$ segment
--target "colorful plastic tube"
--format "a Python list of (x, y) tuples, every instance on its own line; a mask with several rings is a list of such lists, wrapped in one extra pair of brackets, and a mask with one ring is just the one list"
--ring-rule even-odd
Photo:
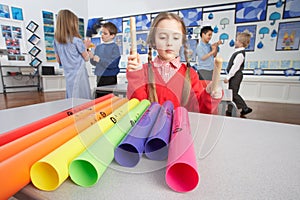
[(198, 184), (199, 180), (199, 176), (195, 153), (194, 147), (187, 110), (182, 107), (178, 107), (174, 110), (172, 131), (169, 147), (168, 158), (166, 172), (166, 182), (169, 187), (175, 191), (180, 192), (188, 192), (194, 189)]
[(165, 102), (164, 102), (161, 108), (156, 121), (154, 125), (145, 144), (145, 154), (149, 159), (154, 160), (164, 160), (167, 158), (168, 154), (168, 146), (170, 135), (172, 123), (173, 110), (174, 108), (173, 104), (171, 101), (167, 101)]
[(145, 147), (145, 143), (152, 128), (156, 120), (161, 107), (159, 103), (153, 102), (138, 122), (130, 131), (125, 137), (115, 150), (115, 161), (122, 166), (127, 167), (133, 167), (137, 165), (144, 151)]
[(39, 189), (47, 191), (51, 191), (57, 188), (68, 178), (69, 174), (68, 167), (71, 161), (83, 152), (87, 148), (106, 132), (118, 121), (128, 113), (132, 109), (140, 103), (137, 99), (132, 99), (123, 105), (115, 111), (110, 115), (96, 123), (92, 125), (83, 131), (77, 136), (74, 137), (58, 148), (32, 165), (30, 171), (30, 175), (33, 185)]
[(20, 127), (4, 133), (0, 134), (0, 146), (1, 146), (10, 142), (14, 140), (30, 133), (41, 128), (61, 119), (62, 119), (82, 110), (92, 106), (105, 100), (111, 98), (115, 95), (111, 94), (109, 94), (102, 97), (77, 106), (58, 113), (42, 119), (26, 125)]
[(114, 150), (119, 143), (122, 139), (130, 130), (134, 125), (133, 129), (136, 125), (136, 123), (143, 114), (147, 108), (151, 103), (147, 100), (142, 100), (140, 104), (132, 110), (114, 126), (85, 151), (71, 162), (69, 167), (69, 171), (72, 181), (79, 185), (84, 187), (88, 187), (92, 186), (97, 183), (109, 165), (112, 161), (114, 157)]
[(96, 112), (96, 113), (101, 111), (102, 113), (103, 108), (108, 107), (106, 106), (111, 107), (111, 105), (115, 102), (121, 98), (115, 96), (113, 97), (105, 100), (91, 107), (85, 109), (72, 115), (57, 121), (49, 125), (43, 127), (33, 132), (4, 145), (1, 147), (0, 162), (12, 156), (21, 151), (42, 140), (60, 130), (72, 124), (74, 126), (77, 128), (78, 132), (80, 132), (83, 130), (81, 127), (77, 127), (76, 124), (79, 120), (84, 118)]
[[(0, 189), (1, 187), (0, 199), (7, 199), (30, 182), (30, 169), (33, 164), (69, 140), (78, 134), (77, 127), (81, 127), (83, 126), (88, 127), (97, 122), (98, 119), (102, 119), (103, 115), (99, 114), (98, 113), (96, 117), (92, 115), (80, 120), (76, 123), (76, 127), (71, 125), (61, 130), (39, 142), (27, 148), (15, 155), (7, 159), (0, 163), (0, 175), (1, 179), (6, 181), (0, 181)], [(128, 100), (124, 99), (126, 101), (117, 101), (111, 106), (104, 109), (102, 113), (106, 113), (107, 116), (114, 110), (124, 104)]]

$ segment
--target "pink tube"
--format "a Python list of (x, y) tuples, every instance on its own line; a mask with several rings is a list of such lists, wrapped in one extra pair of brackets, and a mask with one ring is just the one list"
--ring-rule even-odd
[(189, 120), (188, 113), (186, 109), (182, 107), (179, 107), (174, 110), (172, 130), (170, 142), (169, 146), (167, 166), (166, 173), (166, 182), (169, 187), (175, 191), (180, 192), (188, 192), (194, 189), (198, 184), (200, 178), (199, 175), (198, 170), (192, 137), (191, 133)]

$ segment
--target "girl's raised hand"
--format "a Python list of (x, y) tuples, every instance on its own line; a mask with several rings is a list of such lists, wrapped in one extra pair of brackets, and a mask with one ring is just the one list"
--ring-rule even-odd
[(140, 59), (139, 54), (133, 54), (128, 56), (128, 60), (127, 67), (128, 71), (133, 71), (138, 70), (142, 68), (142, 64)]

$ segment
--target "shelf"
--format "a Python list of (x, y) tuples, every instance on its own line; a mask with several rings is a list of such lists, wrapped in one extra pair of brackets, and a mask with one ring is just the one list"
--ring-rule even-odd
[(15, 86), (6, 86), (7, 89), (16, 88), (21, 88), (34, 87), (38, 87), (38, 85), (18, 85), (20, 86), (17, 85)]
[[(37, 90), (40, 91), (41, 89), (40, 81), (39, 68), (37, 67), (29, 66), (5, 65), (1, 65), (0, 63), (0, 71), (1, 79), (3, 87), (3, 92), (5, 95), (7, 89), (22, 88), (28, 88), (37, 87)], [(20, 70), (17, 72), (21, 72), (21, 68), (33, 68), (35, 69), (33, 74), (27, 74), (9, 75), (4, 75), (3, 68), (17, 68)], [(17, 84), (11, 83), (7, 84), (7, 81), (11, 80), (9, 79), (20, 81), (20, 82), (23, 81), (20, 86), (20, 83), (16, 85)], [(30, 77), (30, 78), (33, 82), (26, 84), (25, 82), (29, 80), (25, 80), (21, 77)]]

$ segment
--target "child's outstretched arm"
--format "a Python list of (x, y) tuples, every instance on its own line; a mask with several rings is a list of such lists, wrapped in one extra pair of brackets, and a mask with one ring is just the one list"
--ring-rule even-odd
[(218, 58), (215, 58), (213, 74), (212, 79), (212, 81), (207, 85), (206, 90), (211, 96), (213, 98), (217, 99), (222, 97), (222, 90), (220, 86), (219, 85), (220, 74), (222, 67), (223, 59), (220, 57), (216, 57)]

